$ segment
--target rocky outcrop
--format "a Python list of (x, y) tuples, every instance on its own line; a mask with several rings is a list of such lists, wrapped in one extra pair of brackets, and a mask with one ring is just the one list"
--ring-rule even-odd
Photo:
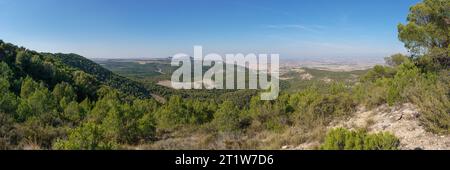
[(446, 135), (439, 135), (428, 132), (425, 129), (421, 124), (419, 120), (420, 112), (414, 105), (408, 103), (395, 107), (389, 107), (385, 105), (379, 107), (373, 110), (368, 110), (361, 108), (351, 117), (345, 120), (341, 120), (331, 123), (330, 128), (344, 127), (350, 129), (367, 129), (369, 133), (386, 132), (392, 133), (400, 139), (400, 149), (409, 150), (417, 149), (434, 150), (450, 150), (450, 136)]

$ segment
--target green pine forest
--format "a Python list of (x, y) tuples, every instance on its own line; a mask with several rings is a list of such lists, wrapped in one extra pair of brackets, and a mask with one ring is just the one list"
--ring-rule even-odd
[[(394, 106), (411, 102), (421, 110), (420, 123), (430, 132), (443, 135), (450, 135), (450, 0), (425, 0), (410, 8), (407, 23), (398, 25), (398, 37), (409, 51), (409, 55), (395, 54), (386, 58), (386, 65), (378, 65), (369, 70), (362, 72), (357, 81), (353, 83), (338, 81), (329, 84), (317, 83), (309, 83), (303, 86), (290, 85), (298, 88), (282, 89), (280, 96), (274, 101), (259, 101), (259, 91), (250, 90), (178, 91), (115, 73), (90, 60), (76, 54), (63, 54), (41, 53), (11, 44), (0, 40), (0, 149), (108, 150), (113, 149), (279, 149), (286, 144), (299, 144), (309, 141), (320, 141), (321, 145), (315, 149), (334, 150), (338, 149), (363, 150), (398, 150), (399, 139), (391, 133), (368, 134), (365, 129), (351, 130), (341, 128), (329, 130), (326, 128), (331, 121), (351, 116), (359, 106), (374, 108), (384, 104)], [(164, 102), (155, 99), (154, 94), (165, 98)], [(272, 136), (271, 140), (260, 140)]]

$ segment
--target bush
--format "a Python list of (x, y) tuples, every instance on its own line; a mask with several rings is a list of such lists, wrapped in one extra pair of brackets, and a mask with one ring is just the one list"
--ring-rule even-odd
[(39, 148), (43, 149), (47, 149), (51, 148), (54, 141), (58, 138), (62, 136), (66, 133), (64, 129), (52, 126), (42, 121), (40, 117), (34, 116), (28, 119), (23, 123), (20, 124), (17, 128), (17, 134), (19, 134), (23, 138), (21, 141), (21, 146), (23, 147), (36, 146)]
[(332, 130), (328, 132), (325, 138), (325, 142), (321, 145), (320, 149), (325, 150), (397, 150), (400, 143), (398, 138), (391, 134), (387, 133), (368, 134), (364, 131), (360, 130), (356, 131), (350, 131), (346, 129), (341, 128), (337, 128)]
[(362, 103), (370, 108), (378, 106), (386, 103), (391, 106), (400, 104), (410, 102), (419, 107), (421, 114), (420, 121), (429, 131), (440, 134), (450, 134), (450, 96), (449, 89), (450, 85), (449, 70), (442, 70), (438, 72), (434, 72), (420, 69), (413, 63), (407, 60), (395, 68), (396, 74), (391, 78), (382, 77), (370, 82), (363, 82), (355, 88), (356, 98)]
[(408, 101), (412, 102), (418, 106), (421, 112), (420, 120), (423, 125), (430, 131), (439, 134), (450, 134), (450, 95), (449, 91), (450, 85), (449, 77), (444, 75), (448, 75), (448, 72), (443, 71), (440, 75), (436, 75), (432, 77), (440, 77), (438, 78), (430, 78), (424, 79), (420, 82), (415, 83), (413, 87), (409, 88), (404, 91), (404, 95), (408, 97)]
[(121, 102), (117, 97), (117, 92), (110, 92), (98, 101), (88, 116), (90, 120), (102, 125), (103, 126), (108, 128), (103, 132), (108, 136), (120, 143), (132, 144), (136, 144), (142, 141), (147, 141), (153, 139), (154, 137), (156, 126), (156, 121), (153, 114), (159, 105), (153, 100), (145, 100), (135, 99), (132, 104)]
[(249, 109), (242, 112), (241, 111), (240, 120), (241, 118), (240, 125), (243, 129), (251, 125), (253, 129), (254, 128), (259, 130), (263, 129), (266, 130), (279, 132), (285, 128), (288, 124), (289, 116), (286, 112), (287, 100), (288, 96), (284, 95), (285, 100), (281, 99), (284, 97), (280, 97), (274, 104), (272, 101), (264, 101), (260, 100), (260, 96), (254, 96), (251, 100), (249, 105)]
[(239, 116), (240, 113), (236, 106), (234, 106), (232, 102), (228, 101), (226, 101), (220, 105), (218, 110), (217, 111), (214, 115), (214, 117), (213, 124), (216, 125), (217, 129), (222, 132), (231, 132), (238, 131), (240, 123)]
[(0, 150), (14, 149), (17, 145), (20, 139), (19, 135), (17, 134), (17, 130), (15, 126), (14, 119), (7, 114), (0, 112)]
[(8, 81), (4, 78), (0, 77), (0, 112), (10, 113), (14, 113), (16, 109), (18, 104), (17, 97), (14, 93), (12, 93), (9, 91), (10, 85)]
[(172, 96), (166, 104), (162, 108), (157, 111), (156, 116), (158, 120), (158, 126), (163, 129), (172, 129), (175, 127), (182, 125), (197, 125), (202, 124), (208, 122), (212, 119), (212, 114), (216, 110), (213, 102), (208, 102), (190, 99), (183, 99), (179, 96)]
[(387, 103), (387, 89), (392, 80), (390, 79), (384, 78), (380, 78), (382, 79), (379, 79), (374, 82), (368, 82), (357, 85), (354, 89), (354, 96), (357, 101), (364, 106), (368, 107), (369, 108), (373, 108), (381, 105)]
[(295, 111), (293, 115), (296, 123), (304, 127), (314, 127), (318, 125), (324, 125), (328, 122), (334, 117), (343, 116), (353, 113), (355, 110), (356, 104), (349, 90), (346, 89), (343, 85), (339, 84), (333, 84), (329, 87), (327, 87), (328, 91), (324, 93), (319, 92), (316, 88), (312, 88), (308, 89), (296, 94), (292, 95), (289, 103)]
[(89, 122), (82, 125), (74, 129), (70, 130), (69, 134), (67, 139), (65, 140), (60, 139), (55, 142), (53, 146), (54, 149), (63, 150), (105, 150), (116, 149), (117, 145), (114, 140), (108, 138), (105, 134), (105, 127), (103, 127), (94, 123)]
[(406, 62), (409, 61), (409, 58), (406, 56), (402, 54), (395, 54), (389, 57), (386, 57), (385, 60), (386, 64), (388, 64), (390, 66), (394, 66), (394, 67)]
[(374, 82), (379, 79), (382, 78), (392, 78), (396, 74), (396, 70), (394, 68), (382, 66), (380, 65), (376, 65), (376, 66), (364, 75), (361, 79), (364, 82)]
[(389, 85), (388, 90), (387, 88), (388, 92), (387, 100), (388, 104), (391, 105), (407, 102), (407, 95), (404, 94), (404, 91), (416, 85), (422, 81), (423, 77), (423, 75), (421, 74), (419, 69), (411, 62), (406, 62), (399, 66), (398, 70), (396, 74)]

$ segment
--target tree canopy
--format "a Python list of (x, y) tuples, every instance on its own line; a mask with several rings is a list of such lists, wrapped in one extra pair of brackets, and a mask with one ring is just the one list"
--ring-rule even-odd
[(410, 13), (407, 18), (408, 24), (398, 24), (399, 36), (400, 40), (405, 43), (405, 47), (409, 50), (413, 57), (418, 58), (420, 57), (422, 64), (432, 65), (433, 68), (449, 68), (450, 64), (449, 54), (450, 56), (450, 1), (446, 0), (425, 0), (410, 8)]

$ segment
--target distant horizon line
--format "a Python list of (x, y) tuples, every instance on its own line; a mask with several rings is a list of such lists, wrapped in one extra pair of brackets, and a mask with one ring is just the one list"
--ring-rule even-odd
[[(280, 54), (280, 60), (285, 61), (319, 61), (323, 62), (325, 60), (334, 60), (338, 61), (340, 60), (359, 61), (384, 62), (384, 58), (389, 56), (390, 55), (382, 56), (363, 56), (359, 57), (351, 56), (344, 57), (346, 56), (338, 56), (334, 57), (326, 56), (314, 56), (288, 57), (284, 57)], [(10, 43), (17, 46), (21, 48), (24, 48), (28, 50), (35, 51), (41, 53), (50, 53), (55, 54), (59, 53), (64, 54), (74, 54), (79, 55), (88, 59), (95, 60), (119, 59), (127, 60), (145, 60), (166, 59), (171, 57), (173, 56), (159, 57), (92, 57), (76, 52), (56, 52), (42, 51), (29, 48), (23, 45), (21, 45), (6, 41), (4, 39), (0, 39), (0, 41), (2, 41), (6, 43)], [(404, 54), (406, 53), (398, 52)], [(392, 55), (395, 53), (391, 54)]]

